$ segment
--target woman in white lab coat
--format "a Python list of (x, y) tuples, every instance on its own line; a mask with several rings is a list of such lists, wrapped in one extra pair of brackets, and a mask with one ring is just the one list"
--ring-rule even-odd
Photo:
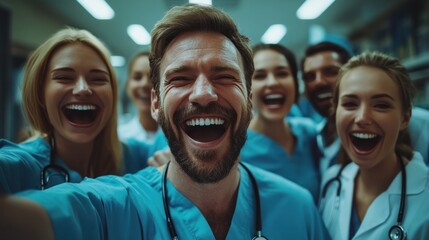
[(413, 90), (411, 81), (406, 70), (398, 60), (380, 53), (364, 53), (351, 59), (340, 71), (334, 95), (335, 118), (337, 130), (342, 143), (342, 151), (339, 164), (331, 168), (322, 183), (320, 210), (326, 226), (333, 239), (406, 239), (429, 239), (429, 177), (428, 170), (418, 152), (413, 152), (408, 134), (408, 125), (411, 115)]

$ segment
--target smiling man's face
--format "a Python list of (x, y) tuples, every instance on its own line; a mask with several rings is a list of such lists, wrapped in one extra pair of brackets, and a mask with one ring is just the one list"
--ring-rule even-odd
[(180, 166), (194, 181), (202, 183), (212, 183), (221, 180), (228, 174), (235, 163), (246, 138), (246, 132), (251, 116), (251, 108), (250, 97), (247, 92), (241, 57), (233, 43), (222, 34), (211, 32), (189, 32), (178, 36), (169, 45), (162, 60), (160, 67), (160, 91), (159, 98), (152, 90), (152, 107), (153, 115), (160, 123), (169, 142), (170, 148)]

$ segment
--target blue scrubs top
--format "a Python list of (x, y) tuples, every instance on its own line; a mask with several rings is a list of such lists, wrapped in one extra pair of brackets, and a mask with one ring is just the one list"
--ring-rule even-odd
[[(18, 144), (2, 139), (0, 141), (0, 193), (14, 193), (29, 189), (41, 189), (41, 172), (44, 167), (50, 164), (50, 145), (42, 138), (36, 138), (31, 140)], [(55, 160), (55, 164), (64, 168), (69, 174), (69, 178), (70, 182), (80, 182), (82, 178), (79, 173), (73, 170), (69, 169), (65, 163), (60, 158), (56, 157)]]
[(128, 138), (123, 141), (123, 156), (125, 168), (125, 173), (135, 173), (139, 171), (148, 166), (147, 163), (148, 158), (154, 155), (155, 152), (161, 150), (168, 148), (168, 143), (166, 138), (162, 130), (157, 131), (152, 143), (143, 142), (138, 139), (132, 138)]
[[(41, 189), (41, 172), (44, 167), (50, 164), (50, 147), (47, 141), (40, 137), (17, 144), (0, 138), (0, 193), (14, 193), (29, 189)], [(151, 147), (141, 147), (141, 145), (133, 144), (129, 145), (122, 143), (122, 148), (123, 152), (122, 156), (123, 160), (120, 172), (122, 174), (139, 171), (147, 165), (146, 161)], [(55, 164), (64, 168), (69, 173), (69, 181), (75, 183), (81, 182), (82, 178), (79, 173), (71, 169), (57, 156), (55, 158)], [(49, 187), (58, 184), (63, 183), (65, 179), (59, 179), (54, 183), (50, 182)]]
[(416, 107), (412, 109), (412, 116), (410, 120), (409, 127), (409, 131), (414, 150), (419, 152), (423, 157), (423, 159), (427, 166), (429, 166), (429, 110), (424, 109), (422, 108)]
[(241, 151), (240, 159), (244, 162), (249, 163), (279, 175), (294, 182), (310, 191), (316, 204), (318, 200), (320, 184), (319, 172), (317, 164), (318, 158), (316, 142), (316, 129), (314, 123), (308, 120), (306, 121), (300, 118), (288, 118), (287, 121), (293, 134), (297, 140), (292, 154), (290, 155), (276, 142), (270, 138), (264, 135), (248, 129), (247, 134), (247, 140)]
[[(111, 176), (105, 176), (94, 179), (86, 179), (79, 184), (68, 183), (59, 185), (44, 191), (27, 191), (19, 194), (37, 202), (46, 209), (52, 222), (56, 239), (171, 239), (167, 227), (161, 190), (162, 182), (162, 174), (155, 168), (149, 167), (135, 174), (128, 174), (123, 177)], [(262, 227), (262, 234), (270, 239), (330, 239), (309, 193), (297, 185), (285, 179), (261, 169), (249, 166), (257, 182), (261, 199)], [(169, 205), (171, 214), (179, 239), (215, 239), (208, 223), (199, 210), (189, 199), (176, 190), (171, 182), (167, 182)], [(255, 234), (255, 199), (253, 186), (247, 172), (240, 166), (241, 175), (235, 209), (229, 231), (226, 239), (251, 239)]]

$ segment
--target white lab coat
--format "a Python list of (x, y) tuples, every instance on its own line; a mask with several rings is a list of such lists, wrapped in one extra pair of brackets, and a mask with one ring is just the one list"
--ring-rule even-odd
[[(407, 180), (406, 203), (404, 215), (402, 223), (407, 235), (407, 239), (420, 239), (425, 240), (429, 239), (429, 171), (420, 154), (415, 151), (414, 158), (406, 165)], [(354, 185), (354, 180), (358, 172), (358, 165), (351, 163), (344, 168), (341, 177), (342, 186), (339, 198), (336, 195), (338, 184), (337, 180), (330, 184), (327, 190), (325, 198), (321, 198), (320, 207), (320, 212), (324, 222), (333, 240), (342, 240), (349, 239), (349, 231), (352, 208)], [(381, 194), (371, 203), (361, 224), (353, 239), (389, 239), (388, 236), (389, 229), (396, 224), (399, 210), (401, 193), (401, 173), (398, 173), (386, 191)], [(328, 171), (322, 182), (323, 186), (330, 179), (335, 177), (339, 170), (339, 165), (334, 165)]]

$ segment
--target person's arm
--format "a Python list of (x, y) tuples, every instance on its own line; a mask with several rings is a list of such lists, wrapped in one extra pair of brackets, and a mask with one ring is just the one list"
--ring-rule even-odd
[(44, 239), (42, 240), (54, 239), (54, 234), (48, 214), (40, 205), (34, 202), (16, 197), (3, 195), (0, 198), (0, 235), (2, 239)]

